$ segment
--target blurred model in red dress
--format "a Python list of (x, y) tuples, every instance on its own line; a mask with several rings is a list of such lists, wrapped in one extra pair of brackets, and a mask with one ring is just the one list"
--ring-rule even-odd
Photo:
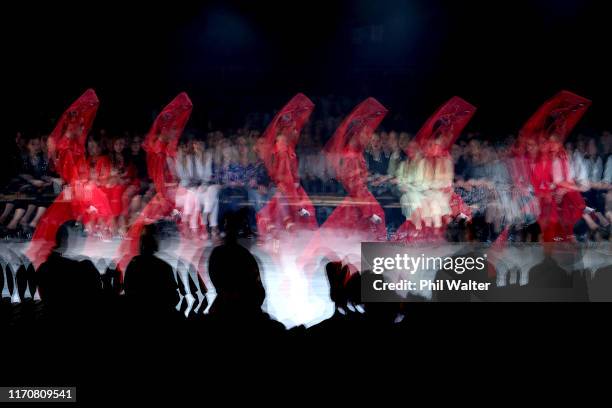
[(264, 237), (273, 231), (281, 228), (291, 231), (295, 228), (313, 230), (317, 228), (315, 216), (315, 210), (308, 196), (300, 184), (298, 172), (298, 161), (295, 149), (299, 139), (300, 132), (312, 112), (314, 105), (306, 96), (300, 93), (293, 97), (274, 118), (262, 136), (262, 141), (258, 148), (258, 152), (276, 188), (276, 192), (271, 199), (256, 215), (259, 234)]
[(567, 91), (561, 91), (542, 105), (534, 115), (530, 118), (522, 129), (517, 143), (529, 144), (533, 145), (534, 141), (538, 147), (538, 155), (532, 154), (526, 159), (531, 173), (531, 183), (539, 203), (540, 213), (538, 219), (542, 233), (542, 241), (547, 242), (572, 240), (574, 226), (581, 217), (586, 206), (580, 193), (583, 187), (571, 170), (570, 160), (563, 146), (564, 142), (590, 105), (591, 101)]
[(64, 113), (48, 139), (48, 145), (49, 157), (54, 163), (56, 171), (65, 183), (64, 189), (40, 220), (28, 249), (27, 254), (36, 267), (46, 260), (54, 245), (57, 231), (62, 224), (73, 219), (87, 224), (92, 216), (106, 221), (110, 215), (110, 209), (106, 196), (90, 178), (89, 165), (87, 160), (85, 144), (99, 105), (99, 101), (94, 91), (90, 88), (74, 102)]
[(331, 169), (335, 172), (335, 177), (342, 185), (347, 193), (343, 201), (337, 206), (303, 250), (298, 262), (303, 267), (318, 250), (335, 247), (332, 251), (342, 259), (344, 254), (339, 254), (337, 244), (339, 239), (344, 245), (348, 242), (357, 244), (362, 241), (386, 240), (386, 228), (384, 211), (367, 187), (368, 173), (367, 166), (364, 155), (364, 150), (369, 143), (373, 133), (387, 114), (387, 109), (374, 98), (368, 98), (357, 106), (342, 122), (332, 137), (327, 143), (324, 150)]
[(176, 208), (176, 197), (179, 187), (174, 170), (178, 143), (191, 114), (193, 105), (187, 94), (183, 92), (176, 97), (157, 117), (151, 129), (144, 140), (143, 147), (147, 154), (147, 167), (150, 177), (155, 185), (156, 193), (133, 223), (127, 233), (127, 239), (122, 242), (119, 248), (119, 258), (118, 269), (123, 272), (129, 261), (139, 253), (140, 237), (145, 225), (153, 223), (171, 214)]

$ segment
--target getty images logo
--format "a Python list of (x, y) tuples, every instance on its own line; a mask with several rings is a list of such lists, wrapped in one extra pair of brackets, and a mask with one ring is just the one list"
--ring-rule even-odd
[(486, 267), (487, 253), (480, 256), (454, 256), (442, 257), (438, 256), (428, 257), (423, 254), (415, 257), (407, 254), (397, 254), (393, 257), (373, 257), (372, 272), (378, 275), (385, 273), (387, 271), (404, 271), (414, 275), (418, 270), (452, 271), (459, 274), (472, 271), (483, 271)]

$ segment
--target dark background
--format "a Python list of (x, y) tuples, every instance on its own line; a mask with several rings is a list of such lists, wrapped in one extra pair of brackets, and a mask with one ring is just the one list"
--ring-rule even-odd
[(565, 88), (594, 100), (578, 131), (599, 131), (612, 128), (612, 94), (611, 67), (606, 56), (611, 52), (611, 17), (601, 1), (569, 0), (493, 1), (488, 2), (421, 0), (398, 2), (381, 0), (332, 1), (322, 2), (307, 1), (283, 2), (256, 1), (195, 3), (178, 1), (146, 4), (110, 3), (38, 4), (25, 1), (4, 8), (1, 14), (3, 119), (0, 130), (4, 141), (12, 140), (15, 131), (49, 132), (58, 116), (86, 87), (94, 87), (102, 101), (95, 126), (144, 132), (151, 123), (153, 114), (179, 92), (185, 89), (194, 101), (193, 126), (205, 128), (210, 120), (214, 127), (241, 126), (248, 111), (273, 111), (298, 91), (311, 95), (345, 95), (353, 98), (376, 97), (392, 111), (388, 121), (399, 114), (406, 129), (414, 132), (433, 110), (452, 95), (460, 95), (480, 108), (468, 129), (479, 130), (493, 137), (514, 133), (538, 106), (557, 91)]

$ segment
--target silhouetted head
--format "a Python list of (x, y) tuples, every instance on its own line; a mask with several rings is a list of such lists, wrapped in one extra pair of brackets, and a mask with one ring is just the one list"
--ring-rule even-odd
[(226, 243), (215, 248), (212, 252), (209, 259), (209, 276), (217, 292), (218, 299), (232, 303), (233, 306), (244, 307), (253, 307), (260, 308), (264, 301), (265, 297), (265, 290), (261, 281), (259, 267), (255, 257), (244, 247), (236, 243)]
[(347, 298), (344, 286), (348, 276), (348, 268), (344, 268), (340, 262), (330, 262), (325, 265), (326, 272), (330, 287), (330, 299), (338, 306), (342, 306), (346, 304)]
[(74, 236), (75, 235), (76, 223), (73, 221), (67, 221), (59, 227), (56, 233), (55, 240), (55, 251), (63, 253), (67, 251), (69, 248), (74, 249), (73, 247), (76, 240), (70, 238), (79, 238)]
[(141, 255), (152, 255), (159, 250), (159, 245), (157, 237), (158, 233), (158, 229), (155, 224), (151, 224), (145, 226), (141, 235), (140, 247), (140, 251)]

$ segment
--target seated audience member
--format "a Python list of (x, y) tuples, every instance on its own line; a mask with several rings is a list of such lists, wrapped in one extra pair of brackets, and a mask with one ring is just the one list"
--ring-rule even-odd
[(127, 155), (127, 163), (135, 169), (135, 178), (133, 186), (128, 187), (122, 198), (123, 202), (124, 214), (128, 224), (131, 224), (138, 215), (145, 205), (154, 195), (154, 187), (148, 174), (146, 154), (142, 147), (143, 140), (141, 136), (136, 135), (131, 139)]
[(323, 338), (341, 336), (350, 336), (355, 334), (354, 330), (357, 328), (357, 324), (359, 320), (355, 318), (355, 315), (360, 315), (355, 308), (356, 306), (350, 303), (351, 297), (351, 288), (348, 282), (355, 282), (355, 277), (359, 277), (359, 272), (351, 275), (348, 266), (343, 266), (341, 262), (330, 262), (325, 265), (325, 270), (330, 287), (329, 292), (330, 299), (334, 304), (334, 314), (327, 319), (308, 329), (308, 334), (316, 338)]
[[(95, 313), (99, 312), (98, 308), (102, 293), (102, 286), (100, 276), (95, 267), (89, 260), (79, 261), (66, 257), (67, 252), (78, 253), (78, 246), (82, 241), (82, 237), (75, 226), (76, 222), (70, 221), (60, 227), (56, 235), (56, 246), (45, 262), (36, 271), (39, 290), (41, 298), (44, 303), (48, 317), (52, 320), (57, 319), (79, 320), (79, 325), (90, 323), (95, 324)], [(79, 329), (75, 325), (68, 328)]]
[(129, 309), (134, 318), (170, 321), (177, 319), (180, 315), (175, 309), (179, 301), (178, 287), (172, 267), (166, 262), (154, 255), (159, 249), (157, 237), (158, 232), (156, 224), (150, 224), (145, 227), (141, 236), (140, 247), (140, 253), (131, 260), (126, 269), (124, 283), (124, 287)]
[(392, 183), (393, 175), (389, 175), (388, 171), (390, 163), (390, 152), (387, 154), (383, 149), (380, 134), (374, 133), (371, 138), (370, 143), (364, 154), (368, 172), (368, 188), (373, 195), (377, 200), (385, 212), (385, 219), (389, 227), (395, 229), (398, 220), (394, 215), (390, 207), (396, 200), (392, 193)]
[(49, 167), (48, 161), (42, 151), (40, 138), (36, 136), (26, 139), (25, 152), (22, 156), (18, 170), (18, 177), (13, 185), (20, 197), (8, 204), (5, 210), (15, 209), (12, 219), (6, 226), (6, 234), (14, 236), (20, 227), (23, 238), (31, 236), (46, 208), (54, 199), (53, 179)]
[(248, 193), (247, 188), (249, 181), (252, 177), (254, 168), (249, 153), (245, 138), (239, 136), (236, 149), (226, 146), (223, 150), (223, 162), (218, 176), (223, 186), (219, 193), (219, 216), (222, 228), (224, 223), (227, 213), (241, 214), (243, 221), (240, 233), (246, 235), (247, 237), (253, 235), (248, 222), (250, 209), (245, 206), (248, 201)]
[(176, 174), (181, 188), (177, 191), (176, 198), (176, 205), (181, 211), (181, 230), (183, 235), (189, 237), (195, 237), (198, 232), (198, 217), (199, 217), (197, 193), (197, 185), (194, 173), (195, 166), (191, 142), (184, 141), (179, 144), (175, 165)]
[(127, 221), (125, 218), (124, 203), (125, 205), (124, 195), (129, 187), (135, 187), (137, 181), (136, 174), (136, 168), (130, 164), (126, 154), (125, 148), (126, 142), (124, 137), (120, 136), (113, 139), (111, 143), (112, 148), (109, 155), (110, 159), (110, 172), (108, 176), (103, 190), (106, 194), (110, 205), (112, 216), (111, 224), (113, 234), (118, 234), (123, 237), (127, 230)]
[(284, 326), (267, 315), (262, 309), (266, 294), (262, 283), (258, 264), (254, 256), (245, 248), (232, 239), (228, 239), (225, 244), (216, 247), (212, 252), (209, 259), (208, 268), (210, 279), (215, 288), (217, 295), (210, 308), (208, 319), (210, 333), (250, 332), (250, 336), (270, 337), (282, 334), (285, 330)]
[(198, 233), (201, 238), (208, 238), (208, 226), (212, 230), (217, 228), (218, 208), (218, 190), (213, 186), (212, 179), (212, 169), (213, 155), (212, 150), (207, 149), (205, 141), (200, 139), (195, 139), (192, 143), (194, 166), (193, 170), (194, 180), (196, 186), (196, 212), (198, 217), (201, 216), (201, 221), (202, 225), (193, 225), (193, 221), (198, 222), (192, 219), (192, 229), (195, 227), (202, 230)]

